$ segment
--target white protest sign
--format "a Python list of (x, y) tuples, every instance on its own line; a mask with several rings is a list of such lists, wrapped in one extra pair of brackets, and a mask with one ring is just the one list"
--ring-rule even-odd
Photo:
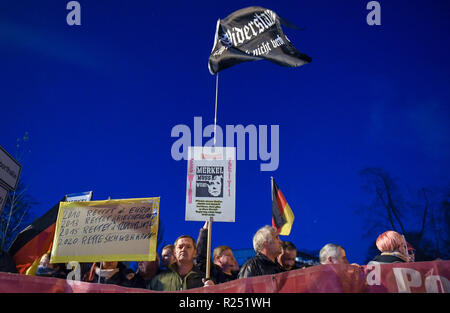
[(88, 192), (76, 193), (66, 195), (65, 198), (65, 202), (84, 202), (91, 201), (92, 199), (93, 192), (91, 191)]
[(190, 221), (209, 221), (212, 216), (213, 221), (230, 222), (235, 222), (235, 192), (236, 184), (235, 180), (236, 174), (236, 151), (235, 147), (188, 147), (188, 165), (187, 176), (186, 199), (186, 211), (185, 220)]
[(21, 170), (21, 166), (4, 148), (0, 146), (0, 181), (3, 181), (6, 185), (6, 186), (12, 190), (16, 189), (20, 174)]
[(71, 261), (86, 262), (111, 261), (155, 261), (158, 227), (160, 197), (150, 198), (79, 202), (60, 202), (51, 256), (51, 263), (66, 263)]

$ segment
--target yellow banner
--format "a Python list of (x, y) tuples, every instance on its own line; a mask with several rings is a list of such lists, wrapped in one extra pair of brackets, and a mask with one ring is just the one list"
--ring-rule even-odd
[(155, 261), (158, 227), (160, 197), (147, 198), (81, 202), (60, 202), (58, 215), (50, 263), (66, 263), (71, 261), (86, 262), (113, 261)]

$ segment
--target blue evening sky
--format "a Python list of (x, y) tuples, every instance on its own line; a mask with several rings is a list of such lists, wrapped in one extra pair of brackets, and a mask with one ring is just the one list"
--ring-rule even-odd
[(291, 236), (281, 238), (292, 241), (299, 249), (317, 250), (330, 241), (344, 246), (350, 262), (363, 263), (370, 240), (360, 237), (367, 226), (357, 209), (371, 202), (372, 196), (363, 191), (359, 171), (367, 166), (381, 167), (412, 189), (448, 183), (450, 151), (449, 56), (450, 4), (445, 0), (381, 1), (381, 26), (368, 26), (366, 0), (340, 1), (127, 1), (81, 0), (81, 26), (67, 26), (67, 1), (30, 1), (0, 0), (0, 144), (14, 156), (17, 139), (29, 132), (29, 151), (22, 161), (22, 178), (31, 194), (39, 203), (32, 213), (35, 218), (47, 211), (66, 194), (94, 190), (94, 200), (161, 196), (160, 216), (165, 230), (163, 243), (172, 243), (178, 235), (189, 234), (196, 238), (202, 222), (185, 222), (186, 161), (174, 161), (170, 149), (176, 138), (171, 138), (171, 128), (184, 123), (193, 129), (194, 116), (202, 116), (204, 127), (214, 121), (215, 77), (208, 72), (207, 63), (213, 43), (216, 21), (239, 9), (253, 5), (269, 8), (304, 30), (283, 29), (296, 48), (312, 57), (312, 63), (298, 68), (285, 68), (266, 61), (244, 63), (220, 72), (218, 107), (218, 125), (280, 125), (279, 166), (275, 172), (260, 172), (260, 161), (237, 160), (236, 223), (213, 223), (212, 247), (225, 244), (237, 249), (252, 247), (252, 236), (259, 227), (271, 223), (270, 175), (274, 177), (296, 216)]

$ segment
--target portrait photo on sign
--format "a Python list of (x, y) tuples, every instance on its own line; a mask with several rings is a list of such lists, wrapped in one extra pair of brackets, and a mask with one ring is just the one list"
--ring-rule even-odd
[(224, 171), (224, 167), (220, 166), (196, 166), (196, 197), (223, 197), (223, 189)]

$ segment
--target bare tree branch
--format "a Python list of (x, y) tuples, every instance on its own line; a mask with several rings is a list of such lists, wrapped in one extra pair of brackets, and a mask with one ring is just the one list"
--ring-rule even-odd
[(426, 192), (425, 188), (422, 188), (422, 190), (425, 200), (425, 205), (423, 217), (422, 222), (422, 226), (418, 236), (419, 236), (419, 242), (422, 237), (424, 233), (426, 222), (427, 212), (428, 214), (429, 201)]

